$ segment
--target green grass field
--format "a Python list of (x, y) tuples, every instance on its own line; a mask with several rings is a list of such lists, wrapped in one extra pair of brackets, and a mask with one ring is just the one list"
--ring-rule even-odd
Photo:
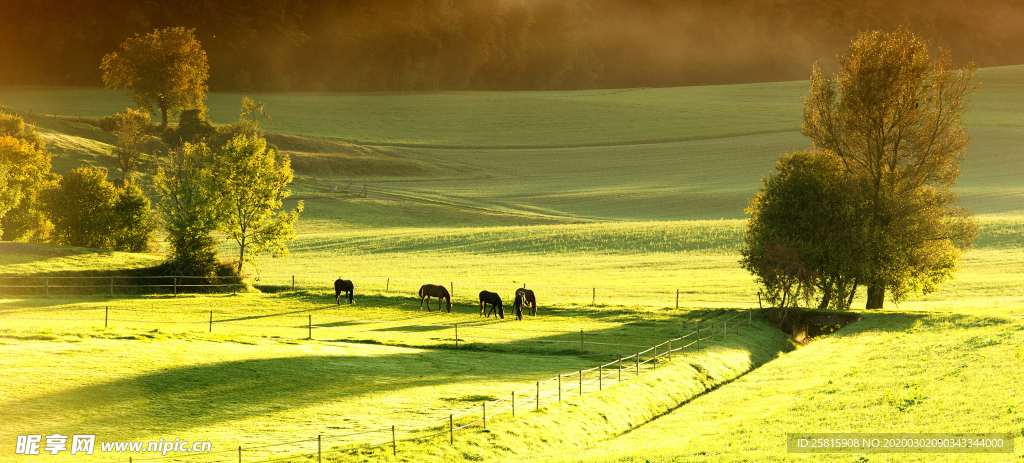
[[(314, 461), (315, 435), (323, 435), (329, 461), (390, 461), (389, 448), (337, 453), (346, 445), (387, 440), (390, 431), (341, 438), (351, 431), (395, 425), (406, 437), (430, 433), (436, 421), (552, 377), (605, 363), (757, 307), (757, 286), (738, 265), (745, 205), (781, 153), (809, 146), (799, 132), (805, 81), (731, 86), (567, 92), (476, 92), (356, 95), (339, 94), (259, 95), (276, 121), (265, 126), (270, 141), (292, 154), (297, 172), (293, 197), (307, 203), (289, 257), (261, 259), (249, 273), (258, 290), (231, 295), (67, 295), (58, 286), (76, 281), (52, 278), (52, 297), (0, 295), (0, 366), (6, 373), (0, 392), (3, 414), (0, 443), (22, 434), (95, 432), (102, 440), (203, 439), (225, 453), (189, 461), (237, 461), (236, 447), (247, 447), (244, 462), (291, 456), (291, 461)], [(399, 442), (397, 461), (817, 461), (783, 452), (785, 431), (980, 431), (1024, 433), (1019, 390), (1024, 306), (1024, 169), (1018, 159), (1024, 139), (1024, 66), (981, 69), (967, 128), (973, 137), (959, 182), (965, 205), (977, 211), (982, 234), (954, 279), (935, 292), (883, 310), (792, 353), (785, 336), (754, 315), (752, 328), (699, 354), (689, 353), (627, 382), (512, 418), (504, 415), (456, 434), (453, 447), (445, 435)], [(47, 142), (56, 173), (87, 164), (115, 170), (109, 135), (84, 122), (124, 109), (122, 94), (94, 89), (0, 88), (0, 105), (34, 123)], [(158, 265), (163, 256), (0, 242), (0, 275), (93, 273)], [(482, 289), (498, 292), (509, 306), (512, 291), (524, 285), (538, 293), (541, 315), (521, 321), (481, 319), (475, 296)], [(425, 282), (454, 287), (453, 314), (423, 313), (413, 293)], [(232, 122), (242, 95), (211, 94), (208, 104), (214, 123)], [(356, 281), (358, 306), (335, 306), (329, 287), (337, 276)], [(864, 455), (874, 461), (903, 461), (902, 455)], [(1024, 451), (979, 461), (1018, 461)], [(975, 461), (960, 455), (938, 455), (940, 461)], [(222, 243), (221, 258), (233, 258), (234, 246)], [(855, 461), (860, 455), (832, 456), (831, 461)], [(302, 441), (257, 451), (257, 445)], [(24, 461), (3, 450), (0, 461)]]

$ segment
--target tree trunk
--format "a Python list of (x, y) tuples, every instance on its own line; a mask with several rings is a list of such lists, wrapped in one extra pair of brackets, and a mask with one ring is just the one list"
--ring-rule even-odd
[(161, 122), (160, 129), (161, 131), (167, 128), (168, 122), (167, 113), (167, 109), (164, 105), (160, 107), (161, 113)]
[(885, 292), (885, 288), (884, 284), (878, 283), (869, 284), (867, 291), (867, 299), (866, 308), (867, 310), (876, 309), (882, 309), (884, 304)]
[(237, 270), (238, 275), (241, 275), (245, 257), (245, 253), (246, 245), (245, 238), (239, 242), (240, 256), (238, 261)]
[(822, 290), (822, 298), (820, 303), (818, 307), (819, 310), (827, 309), (831, 300), (832, 294), (835, 284), (835, 280), (830, 281), (826, 276), (822, 278), (823, 283), (821, 288)]

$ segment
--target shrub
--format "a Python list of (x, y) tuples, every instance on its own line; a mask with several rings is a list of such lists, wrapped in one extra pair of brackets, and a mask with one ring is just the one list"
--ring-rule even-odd
[(119, 190), (106, 180), (107, 172), (100, 169), (83, 167), (66, 173), (54, 188), (45, 191), (42, 196), (43, 209), (54, 225), (51, 241), (61, 244), (133, 252), (146, 252), (154, 242), (155, 224), (150, 208), (149, 200), (144, 196), (140, 188), (132, 183)]

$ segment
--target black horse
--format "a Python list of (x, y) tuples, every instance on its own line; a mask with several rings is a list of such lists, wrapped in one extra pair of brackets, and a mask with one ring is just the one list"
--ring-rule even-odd
[(537, 315), (537, 304), (535, 295), (533, 291), (528, 289), (523, 288), (519, 288), (515, 290), (517, 294), (522, 294), (524, 303), (528, 305), (531, 310), (531, 315)]
[(514, 301), (513, 306), (517, 320), (522, 320), (523, 314), (524, 297), (523, 293), (516, 292)]
[(496, 311), (496, 315), (503, 319), (504, 317), (504, 311), (503, 304), (499, 295), (485, 290), (480, 292), (479, 296), (480, 306), (480, 315), (483, 316), (485, 312), (484, 311), (487, 304), (491, 304), (491, 308), (486, 314), (488, 318), (492, 312)]
[(339, 279), (335, 281), (334, 285), (336, 293), (336, 301), (339, 306), (340, 304), (340, 297), (342, 292), (346, 293), (348, 300), (349, 304), (354, 304), (354, 286), (352, 281), (348, 280)]

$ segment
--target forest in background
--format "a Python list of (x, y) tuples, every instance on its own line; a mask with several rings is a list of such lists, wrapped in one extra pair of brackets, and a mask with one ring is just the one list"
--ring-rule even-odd
[(6, 5), (0, 15), (0, 84), (101, 86), (100, 59), (130, 36), (169, 26), (193, 27), (209, 57), (211, 91), (287, 91), (529, 90), (679, 86), (806, 79), (813, 61), (823, 59), (827, 70), (858, 31), (873, 29), (892, 30), (902, 24), (937, 45), (951, 48), (957, 61), (973, 61), (982, 66), (1023, 64), (1024, 56), (1024, 3), (995, 0), (910, 0), (896, 3), (879, 0), (181, 0), (173, 2), (153, 0), (30, 0)]

